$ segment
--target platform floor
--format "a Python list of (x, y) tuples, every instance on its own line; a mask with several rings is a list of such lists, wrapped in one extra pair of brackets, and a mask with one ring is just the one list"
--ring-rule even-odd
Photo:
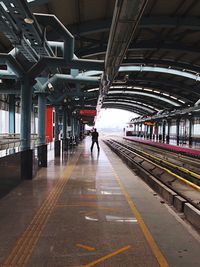
[(10, 266), (51, 267), (105, 266), (122, 267), (130, 266), (143, 267), (170, 266), (179, 267), (198, 267), (200, 262), (200, 236), (185, 222), (156, 194), (115, 155), (102, 142), (99, 155), (95, 147), (91, 155), (90, 150), (90, 139), (89, 137), (70, 154), (55, 160), (51, 157), (47, 169), (41, 169), (34, 181), (25, 181), (3, 198), (0, 201), (0, 266), (6, 267)]

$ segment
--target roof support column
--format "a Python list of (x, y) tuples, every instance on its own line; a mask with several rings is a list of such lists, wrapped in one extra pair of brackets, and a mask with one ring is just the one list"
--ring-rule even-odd
[(193, 140), (192, 136), (193, 122), (193, 118), (191, 117), (187, 120), (189, 120), (189, 146), (192, 146)]
[(81, 141), (83, 140), (84, 136), (84, 132), (85, 128), (84, 123), (83, 125), (80, 121), (80, 132), (79, 137)]
[(31, 121), (32, 101), (32, 86), (28, 77), (24, 77), (24, 78), (21, 82), (21, 129), (20, 134), (21, 146), (22, 150), (30, 149), (31, 145)]
[(169, 120), (167, 120), (167, 125), (168, 125), (166, 139), (166, 143), (169, 144), (170, 142), (170, 135), (171, 121)]
[(38, 94), (38, 150), (39, 166), (43, 167), (47, 167), (47, 153), (46, 134), (46, 95), (44, 94)]
[(75, 139), (76, 145), (78, 145), (79, 139), (79, 122), (77, 118), (73, 118), (75, 119)]
[(32, 85), (30, 79), (26, 76), (25, 75), (21, 81), (21, 129), (20, 134), (21, 150), (22, 148), (21, 155), (21, 179), (32, 179), (34, 175), (33, 160), (34, 154), (32, 149), (31, 148), (31, 122), (32, 100)]
[(62, 121), (62, 125), (63, 123), (62, 128), (63, 130), (62, 133), (63, 131), (62, 136), (62, 146), (64, 151), (67, 151), (68, 147), (67, 140), (67, 111), (65, 107), (63, 108)]
[(46, 95), (44, 94), (39, 94), (38, 97), (38, 145), (42, 145), (46, 144)]
[(55, 125), (54, 134), (55, 140), (54, 145), (55, 153), (55, 157), (60, 157), (60, 147), (59, 132), (59, 108), (57, 105), (55, 108)]
[(179, 146), (180, 136), (180, 118), (177, 118), (176, 121), (176, 128), (177, 142), (177, 146)]
[(162, 142), (165, 143), (166, 135), (166, 121), (164, 120), (162, 124)]
[(15, 134), (15, 95), (9, 95), (9, 134)]

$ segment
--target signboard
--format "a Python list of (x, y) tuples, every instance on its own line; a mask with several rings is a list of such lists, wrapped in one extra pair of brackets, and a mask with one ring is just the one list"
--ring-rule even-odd
[(48, 143), (53, 141), (53, 107), (51, 106), (47, 106), (46, 109), (46, 142)]
[(145, 124), (143, 125), (154, 126), (156, 125), (156, 122), (148, 121), (147, 121), (143, 123)]
[(86, 109), (84, 110), (80, 110), (80, 115), (85, 116), (96, 116), (96, 112), (97, 114), (96, 110), (92, 110)]

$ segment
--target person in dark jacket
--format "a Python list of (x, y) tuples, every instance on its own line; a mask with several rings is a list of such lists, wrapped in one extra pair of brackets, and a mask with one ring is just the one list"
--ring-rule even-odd
[(100, 149), (98, 142), (98, 137), (99, 135), (95, 127), (94, 130), (92, 133), (92, 139), (91, 152), (92, 152), (94, 144), (96, 143), (97, 145), (98, 153)]

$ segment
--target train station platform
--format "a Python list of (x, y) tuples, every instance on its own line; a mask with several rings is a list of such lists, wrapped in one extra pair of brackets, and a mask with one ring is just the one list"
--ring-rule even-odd
[(141, 138), (133, 137), (123, 137), (128, 140), (134, 141), (145, 144), (152, 146), (158, 147), (159, 148), (169, 150), (178, 153), (180, 153), (196, 157), (200, 157), (200, 150), (199, 148), (197, 149), (193, 147), (180, 146), (169, 144), (164, 143), (157, 141), (146, 140)]
[(77, 148), (59, 158), (49, 157), (48, 168), (41, 168), (34, 180), (26, 180), (0, 200), (0, 266), (6, 267), (10, 266), (51, 267), (105, 266), (124, 267), (129, 266), (148, 267), (164, 266), (185, 267), (199, 267), (200, 257), (199, 249), (200, 245), (200, 238), (197, 232), (186, 222), (150, 188), (111, 151), (101, 140), (99, 154), (95, 146), (93, 153), (89, 152), (91, 141), (88, 136)]

